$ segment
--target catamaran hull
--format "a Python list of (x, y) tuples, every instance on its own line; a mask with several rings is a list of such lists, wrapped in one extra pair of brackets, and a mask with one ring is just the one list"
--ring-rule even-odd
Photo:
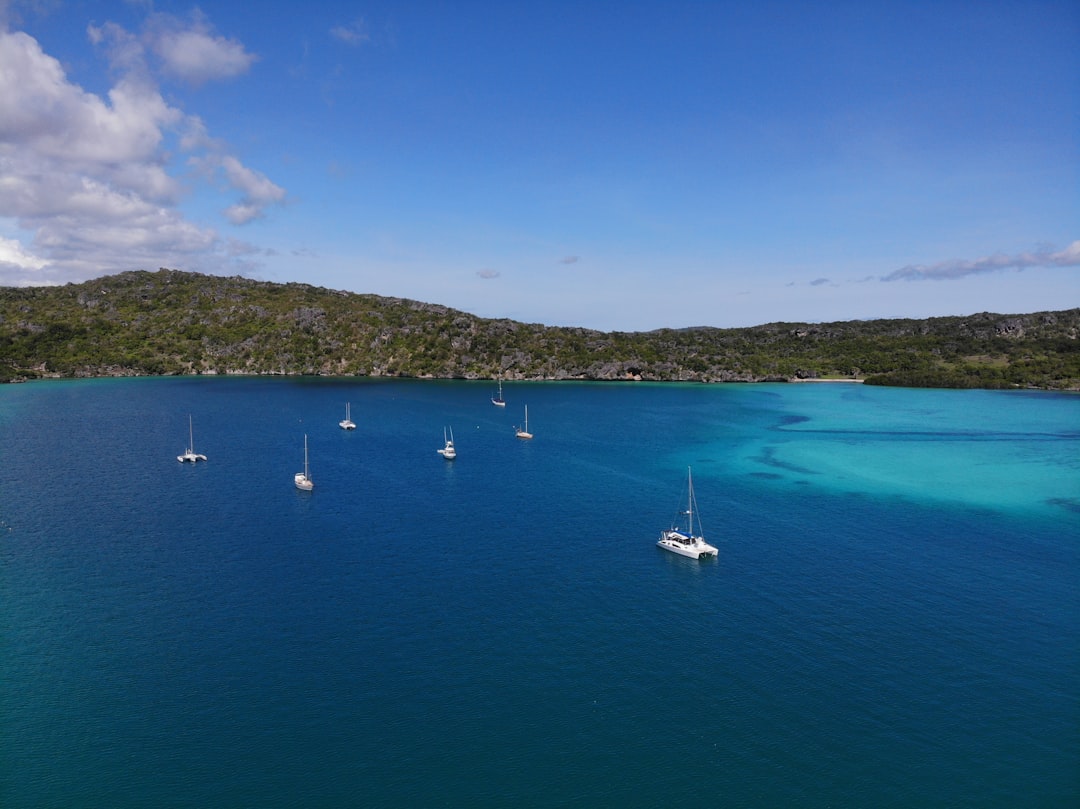
[(657, 545), (667, 551), (691, 558), (699, 559), (710, 556), (718, 556), (718, 549), (697, 538), (689, 539), (677, 532), (670, 532), (664, 531)]
[(677, 544), (666, 543), (662, 541), (657, 543), (659, 547), (676, 554), (691, 558), (698, 559), (710, 556), (716, 556), (718, 552), (685, 547)]

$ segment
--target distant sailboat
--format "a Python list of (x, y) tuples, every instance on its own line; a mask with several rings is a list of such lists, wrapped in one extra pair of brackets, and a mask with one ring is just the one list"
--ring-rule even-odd
[(193, 433), (192, 418), (189, 414), (189, 446), (183, 454), (177, 456), (177, 460), (182, 463), (187, 462), (195, 463), (198, 461), (206, 461), (207, 457), (203, 454), (198, 454), (194, 452)]
[(346, 414), (345, 419), (339, 422), (340, 427), (345, 430), (354, 430), (356, 427), (355, 423), (351, 420), (350, 407), (350, 403), (346, 403)]
[(494, 405), (501, 407), (505, 407), (506, 403), (503, 397), (502, 391), (502, 387), (501, 376), (498, 381), (498, 391), (496, 395), (490, 399)]
[(450, 428), (449, 437), (447, 439), (447, 428), (444, 428), (444, 448), (437, 450), (438, 453), (448, 460), (453, 460), (456, 456), (456, 451), (453, 438), (452, 428)]
[(688, 467), (688, 490), (687, 509), (681, 513), (686, 519), (686, 526), (685, 530), (675, 527), (661, 531), (657, 545), (664, 549), (680, 555), (698, 559), (709, 556), (718, 556), (718, 549), (704, 541), (699, 517), (697, 523), (697, 534), (695, 534), (695, 527), (694, 516), (697, 510), (696, 498), (694, 494), (691, 470)]
[(297, 488), (304, 491), (311, 491), (313, 488), (313, 483), (310, 477), (308, 461), (308, 449), (307, 436), (305, 433), (304, 440), (304, 468), (303, 472), (299, 472), (294, 475), (294, 482)]
[(516, 437), (523, 439), (533, 439), (533, 434), (528, 431), (528, 411), (527, 406), (525, 406), (524, 427), (517, 427), (515, 430)]

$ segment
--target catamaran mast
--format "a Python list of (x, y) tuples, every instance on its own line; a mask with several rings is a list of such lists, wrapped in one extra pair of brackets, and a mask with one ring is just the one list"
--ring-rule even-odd
[(692, 471), (690, 467), (688, 467), (688, 507), (687, 511), (688, 519), (688, 530), (690, 537), (693, 537), (693, 513), (694, 499), (692, 479)]

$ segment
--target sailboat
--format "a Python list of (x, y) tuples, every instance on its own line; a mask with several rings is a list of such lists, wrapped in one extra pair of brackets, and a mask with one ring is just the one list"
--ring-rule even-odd
[(356, 427), (355, 423), (351, 420), (350, 407), (350, 403), (347, 402), (346, 407), (346, 414), (345, 419), (339, 422), (340, 427), (345, 430), (354, 430)]
[(453, 460), (456, 456), (456, 450), (454, 444), (452, 429), (451, 427), (448, 439), (447, 436), (447, 428), (444, 428), (444, 448), (437, 450), (438, 453), (448, 460)]
[(533, 434), (528, 431), (528, 415), (527, 404), (525, 407), (525, 414), (524, 427), (519, 427), (515, 428), (516, 437), (524, 439), (533, 439)]
[(195, 463), (198, 461), (206, 461), (207, 457), (203, 454), (198, 454), (194, 452), (193, 435), (192, 418), (189, 414), (189, 446), (183, 454), (177, 456), (177, 460), (182, 463), (187, 462)]
[(657, 545), (666, 550), (685, 556), (698, 559), (708, 556), (718, 556), (718, 549), (704, 541), (699, 516), (697, 527), (698, 534), (694, 533), (694, 516), (697, 510), (696, 498), (694, 494), (691, 471), (688, 466), (688, 490), (687, 509), (680, 514), (686, 516), (686, 530), (673, 526), (669, 529), (662, 530)]
[(303, 472), (299, 472), (294, 475), (294, 482), (297, 488), (304, 491), (311, 491), (314, 485), (310, 477), (308, 461), (308, 449), (307, 436), (305, 433), (304, 440), (304, 468)]
[(502, 389), (502, 382), (500, 377), (498, 381), (498, 391), (496, 396), (492, 397), (491, 400), (493, 404), (499, 407), (505, 407), (506, 403), (503, 398)]

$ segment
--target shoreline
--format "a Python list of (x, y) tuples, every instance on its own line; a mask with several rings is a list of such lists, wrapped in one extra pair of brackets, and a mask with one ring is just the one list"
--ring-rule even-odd
[(865, 380), (861, 378), (793, 378), (788, 381), (794, 383), (853, 383), (862, 384)]

